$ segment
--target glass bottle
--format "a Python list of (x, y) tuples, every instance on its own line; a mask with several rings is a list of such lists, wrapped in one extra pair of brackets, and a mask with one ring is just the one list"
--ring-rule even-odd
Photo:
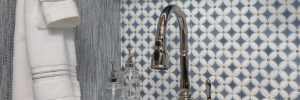
[(126, 62), (125, 67), (126, 67), (125, 70), (123, 77), (124, 81), (123, 83), (124, 87), (124, 96), (126, 100), (140, 100), (140, 77), (138, 72), (135, 68), (135, 64), (132, 60), (131, 51), (132, 50), (128, 48), (129, 54), (129, 56)]
[(113, 62), (111, 62), (112, 66), (112, 69), (111, 74), (106, 87), (104, 91), (103, 92), (103, 93), (105, 100), (123, 100), (123, 93), (122, 95), (123, 89), (121, 85), (120, 86), (120, 81), (118, 80), (120, 80), (118, 76), (118, 72), (114, 67)]

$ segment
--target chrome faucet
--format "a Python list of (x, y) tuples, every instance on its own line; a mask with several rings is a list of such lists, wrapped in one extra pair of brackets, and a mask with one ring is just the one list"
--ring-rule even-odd
[(181, 72), (180, 79), (180, 87), (179, 100), (190, 100), (191, 96), (189, 93), (189, 86), (190, 84), (188, 76), (188, 70), (189, 64), (187, 54), (188, 56), (188, 50), (187, 37), (188, 33), (187, 26), (184, 13), (181, 9), (181, 8), (175, 5), (169, 5), (163, 10), (159, 18), (157, 30), (157, 36), (155, 42), (156, 47), (157, 47), (153, 54), (151, 61), (151, 68), (153, 69), (157, 69), (166, 70), (169, 56), (166, 50), (165, 51), (166, 41), (166, 34), (165, 32), (167, 27), (167, 23), (172, 13), (174, 13), (176, 16), (179, 23), (180, 41), (180, 53), (181, 51), (180, 60), (180, 68)]
[[(169, 5), (163, 10), (159, 18), (157, 30), (157, 36), (155, 42), (156, 47), (157, 47), (154, 51), (151, 61), (151, 68), (154, 69), (166, 70), (167, 68), (168, 60), (169, 56), (166, 50), (165, 49), (167, 39), (166, 38), (166, 34), (165, 32), (167, 27), (167, 23), (172, 13), (174, 13), (176, 16), (179, 23), (180, 41), (180, 53), (181, 51), (180, 60), (180, 68), (181, 72), (180, 79), (180, 87), (179, 100), (190, 100), (191, 96), (189, 92), (189, 86), (190, 84), (188, 76), (188, 70), (189, 64), (187, 54), (188, 56), (188, 48), (187, 39), (188, 33), (187, 26), (184, 13), (181, 8), (175, 5)], [(206, 85), (206, 90), (207, 100), (211, 100), (211, 83), (209, 79), (207, 79), (205, 83)]]

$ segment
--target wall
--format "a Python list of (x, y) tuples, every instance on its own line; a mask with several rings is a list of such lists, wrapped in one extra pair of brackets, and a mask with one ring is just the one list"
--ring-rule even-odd
[(205, 87), (204, 82), (208, 77), (212, 82), (212, 99), (218, 99), (222, 100), (227, 99), (274, 99), (278, 100), (287, 99), (300, 99), (300, 65), (300, 55), (299, 51), (300, 43), (300, 0), (121, 0), (121, 37), (122, 63), (123, 67), (128, 54), (126, 47), (132, 47), (135, 61), (137, 62), (137, 68), (141, 75), (141, 94), (143, 99), (176, 99), (179, 91), (179, 76), (180, 72), (179, 67), (179, 41), (178, 26), (175, 17), (171, 18), (168, 27), (167, 36), (169, 40), (167, 49), (170, 55), (170, 68), (166, 71), (157, 71), (149, 68), (151, 55), (153, 51), (155, 37), (158, 18), (163, 8), (170, 4), (175, 4), (182, 8), (185, 13), (189, 31), (188, 38), (190, 64), (189, 75), (191, 84), (190, 88), (193, 98), (201, 98), (205, 97)]
[(15, 12), (16, 0), (0, 0), (0, 100), (10, 100), (11, 98), (11, 92), (12, 86), (11, 88), (12, 82), (12, 69), (13, 49), (13, 42), (14, 30), (15, 16)]
[(82, 100), (101, 100), (101, 92), (105, 85), (104, 80), (108, 77), (105, 75), (108, 75), (107, 71), (110, 66), (109, 62), (113, 60), (119, 65), (120, 59), (119, 54), (120, 56), (120, 41), (119, 43), (120, 34), (119, 36), (120, 29), (119, 25), (120, 21), (119, 12), (120, 8), (120, 0), (77, 0), (79, 10), (81, 17), (81, 25), (75, 29), (75, 38), (78, 64), (77, 71), (78, 78), (80, 83), (82, 96)]

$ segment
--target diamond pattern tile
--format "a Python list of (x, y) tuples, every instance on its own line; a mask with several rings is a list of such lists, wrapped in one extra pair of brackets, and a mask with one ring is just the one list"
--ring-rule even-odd
[(167, 49), (170, 55), (169, 70), (163, 71), (153, 70), (149, 68), (151, 55), (153, 51), (155, 37), (158, 18), (163, 8), (170, 4), (175, 4), (182, 8), (185, 13), (189, 32), (188, 41), (189, 48), (190, 76), (190, 90), (194, 99), (205, 98), (205, 80), (209, 78), (212, 82), (212, 99), (216, 99), (220, 100), (227, 99), (246, 100), (251, 99), (255, 100), (268, 99), (274, 99), (278, 100), (287, 99), (300, 99), (300, 52), (300, 0), (122, 0), (121, 7), (121, 31), (122, 61), (123, 67), (128, 53), (126, 47), (133, 48), (134, 59), (137, 63), (137, 68), (141, 75), (141, 95), (143, 100), (177, 100), (179, 89), (179, 76), (180, 72), (179, 65), (179, 39), (178, 24), (175, 17), (171, 18), (168, 24), (167, 35), (168, 38)]

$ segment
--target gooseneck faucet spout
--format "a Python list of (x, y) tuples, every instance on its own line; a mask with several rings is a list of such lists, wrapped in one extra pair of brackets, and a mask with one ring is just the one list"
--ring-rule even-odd
[(190, 85), (188, 77), (188, 69), (189, 65), (188, 60), (187, 54), (188, 56), (188, 50), (187, 37), (188, 33), (187, 26), (184, 13), (181, 9), (181, 8), (175, 5), (168, 5), (162, 12), (159, 18), (157, 30), (157, 36), (155, 42), (156, 47), (157, 47), (153, 54), (151, 61), (151, 68), (156, 69), (163, 69), (161, 70), (167, 69), (168, 58), (168, 54), (165, 49), (166, 43), (166, 34), (165, 32), (167, 27), (167, 23), (172, 13), (174, 13), (176, 16), (179, 23), (180, 43), (180, 53), (181, 51), (180, 60), (180, 68), (181, 72), (180, 79), (180, 88), (179, 99), (182, 100), (189, 100), (191, 96), (190, 97), (189, 90), (189, 85)]

